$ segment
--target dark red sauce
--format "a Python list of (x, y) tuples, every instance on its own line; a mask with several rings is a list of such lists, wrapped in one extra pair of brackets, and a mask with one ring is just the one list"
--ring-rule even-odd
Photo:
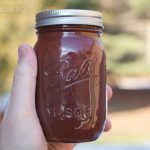
[(95, 140), (100, 134), (103, 130), (105, 124), (106, 114), (106, 67), (105, 65), (106, 61), (104, 48), (100, 36), (101, 32), (101, 28), (94, 26), (72, 25), (60, 25), (54, 26), (41, 27), (37, 29), (38, 39), (34, 49), (36, 53), (38, 62), (38, 73), (37, 80), (36, 99), (36, 103), (37, 113), (45, 135), (47, 140), (47, 141), (64, 142), (82, 142)]

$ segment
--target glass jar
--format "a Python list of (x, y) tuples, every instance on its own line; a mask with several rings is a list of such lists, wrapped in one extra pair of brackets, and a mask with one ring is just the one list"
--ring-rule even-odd
[(47, 141), (73, 143), (91, 141), (97, 139), (104, 129), (106, 117), (106, 57), (104, 47), (101, 40), (101, 35), (103, 27), (102, 22), (102, 17), (99, 12), (86, 10), (51, 10), (43, 12), (37, 14), (36, 19), (36, 26), (38, 38), (34, 48), (37, 56), (38, 66), (37, 84), (36, 93), (36, 103), (37, 113)]

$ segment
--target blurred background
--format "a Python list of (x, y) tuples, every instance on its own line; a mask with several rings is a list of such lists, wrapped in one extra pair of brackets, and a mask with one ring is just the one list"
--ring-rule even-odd
[(112, 120), (113, 126), (112, 130), (108, 133), (104, 133), (101, 138), (94, 142), (78, 145), (75, 150), (101, 149), (104, 150), (122, 150), (126, 149), (137, 150), (150, 150), (150, 10), (150, 0), (75, 0), (32, 0), (32, 3), (25, 0), (1, 0), (0, 3), (0, 100), (7, 98), (11, 87), (13, 72), (17, 62), (17, 51), (18, 45), (25, 42), (33, 46), (36, 41), (35, 18), (35, 14), (40, 11), (51, 9), (62, 9), (66, 8), (87, 9), (100, 11), (103, 15), (104, 25), (105, 29), (102, 38), (107, 51), (107, 77), (108, 83), (112, 86), (114, 91), (113, 100), (109, 104), (109, 116)]

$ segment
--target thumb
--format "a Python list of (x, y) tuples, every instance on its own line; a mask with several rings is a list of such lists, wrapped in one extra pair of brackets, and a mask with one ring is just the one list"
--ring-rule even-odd
[(36, 114), (35, 105), (35, 92), (36, 82), (37, 66), (37, 62), (35, 53), (33, 49), (29, 46), (25, 44), (22, 44), (18, 49), (18, 62), (14, 75), (12, 88), (11, 92), (11, 96), (9, 106), (6, 117), (9, 116), (11, 116), (11, 118), (14, 118), (14, 116), (17, 118), (27, 117), (32, 116), (35, 112)]

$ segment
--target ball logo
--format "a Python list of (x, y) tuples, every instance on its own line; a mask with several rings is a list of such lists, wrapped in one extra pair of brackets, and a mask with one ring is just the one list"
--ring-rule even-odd
[[(70, 60), (72, 58), (68, 57), (64, 60), (60, 60), (57, 66), (56, 71), (52, 74), (51, 74), (47, 71), (44, 72), (45, 76), (51, 76), (50, 85), (53, 87), (60, 87), (62, 91), (63, 90), (66, 89), (74, 85), (82, 82), (89, 79), (91, 76), (93, 77), (94, 70), (93, 69), (95, 65), (97, 58), (95, 57), (92, 58), (92, 57), (87, 58), (83, 61), (79, 67), (76, 67), (72, 68)], [(63, 83), (63, 88), (62, 86)]]

